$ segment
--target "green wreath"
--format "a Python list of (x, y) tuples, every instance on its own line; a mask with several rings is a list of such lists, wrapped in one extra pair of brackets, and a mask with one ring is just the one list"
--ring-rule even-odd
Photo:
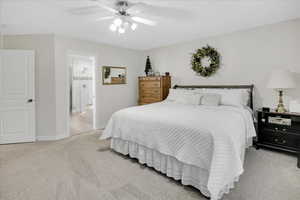
[[(220, 66), (220, 54), (213, 48), (208, 45), (207, 46), (197, 50), (196, 52), (192, 54), (192, 57), (191, 62), (192, 68), (197, 74), (202, 76), (204, 77), (208, 77), (215, 73), (219, 68)], [(210, 62), (209, 66), (203, 66), (202, 61), (203, 58), (206, 58), (204, 57), (208, 57)]]

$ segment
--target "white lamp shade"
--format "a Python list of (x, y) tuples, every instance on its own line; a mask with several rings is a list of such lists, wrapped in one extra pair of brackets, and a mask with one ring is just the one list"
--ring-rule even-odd
[(267, 85), (268, 88), (277, 89), (285, 89), (294, 88), (296, 87), (296, 83), (295, 82), (292, 74), (290, 71), (282, 69), (277, 69), (272, 71), (269, 81)]

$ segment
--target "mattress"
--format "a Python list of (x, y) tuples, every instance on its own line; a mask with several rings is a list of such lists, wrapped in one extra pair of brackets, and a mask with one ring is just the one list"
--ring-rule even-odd
[[(228, 106), (199, 106), (179, 104), (168, 102), (164, 102), (149, 105), (124, 109), (113, 114), (103, 134), (102, 139), (112, 138), (112, 148), (117, 149), (116, 141), (124, 141), (128, 143), (128, 154), (133, 157), (138, 156), (132, 152), (138, 152), (143, 149), (147, 152), (151, 152), (160, 157), (173, 158), (173, 164), (176, 160), (176, 166), (182, 165), (196, 170), (199, 176), (195, 178), (195, 174), (191, 174), (192, 179), (182, 178), (182, 172), (172, 178), (181, 178), (183, 183), (192, 185), (197, 188), (206, 196), (210, 196), (212, 200), (220, 199), (226, 191), (228, 191), (243, 172), (243, 165), (245, 150), (250, 144), (249, 142), (255, 135), (255, 131), (252, 116), (248, 109)], [(139, 151), (135, 150), (130, 152), (130, 146), (136, 146)], [(126, 154), (126, 151), (120, 147), (118, 152)], [(152, 162), (141, 161), (150, 166)], [(164, 173), (164, 169), (156, 169)], [(143, 158), (138, 157), (139, 160)]]

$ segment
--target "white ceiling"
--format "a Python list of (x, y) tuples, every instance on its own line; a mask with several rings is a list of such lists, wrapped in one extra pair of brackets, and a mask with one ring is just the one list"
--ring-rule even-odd
[[(107, 11), (101, 8), (94, 10), (94, 14), (84, 15), (72, 14), (71, 9), (94, 5), (94, 2), (87, 0), (2, 0), (2, 17), (1, 21), (3, 34), (24, 34), (47, 33), (54, 33), (97, 42), (106, 43), (127, 48), (144, 50), (209, 36), (227, 33), (234, 31), (247, 29), (258, 26), (275, 23), (300, 17), (300, 0), (133, 0), (130, 2), (142, 2), (162, 8), (169, 12), (162, 12), (162, 9), (150, 10), (143, 10), (139, 15), (159, 22), (155, 27), (140, 25), (137, 30), (133, 32), (129, 30), (125, 34), (121, 35), (111, 32), (108, 28), (112, 20), (104, 21), (96, 21), (97, 18), (112, 15)], [(105, 0), (111, 3), (114, 0)]]

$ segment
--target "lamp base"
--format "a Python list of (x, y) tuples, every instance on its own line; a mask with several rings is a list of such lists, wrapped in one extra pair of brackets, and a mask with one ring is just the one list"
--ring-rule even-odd
[(283, 91), (281, 89), (279, 92), (279, 103), (276, 109), (276, 112), (280, 113), (284, 113), (287, 112), (287, 111), (284, 106), (283, 101), (283, 97), (282, 99), (283, 95)]
[(280, 113), (284, 113), (287, 112), (287, 111), (283, 105), (282, 103), (282, 105), (280, 104), (279, 103), (276, 109), (276, 112)]

